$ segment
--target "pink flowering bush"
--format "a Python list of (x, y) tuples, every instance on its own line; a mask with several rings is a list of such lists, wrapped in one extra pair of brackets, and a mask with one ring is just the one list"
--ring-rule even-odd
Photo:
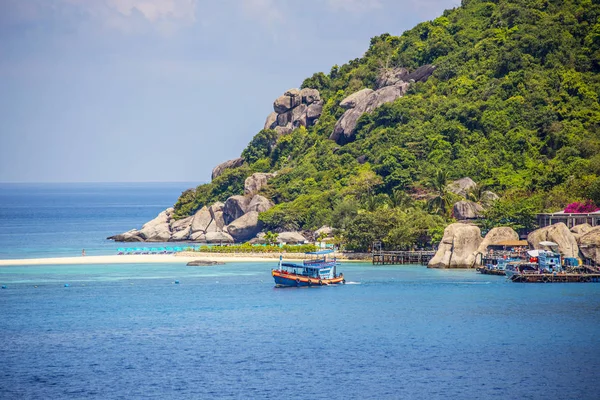
[(600, 211), (600, 208), (595, 205), (590, 199), (585, 202), (575, 202), (568, 205), (566, 207), (564, 210), (565, 213), (589, 213), (593, 212)]

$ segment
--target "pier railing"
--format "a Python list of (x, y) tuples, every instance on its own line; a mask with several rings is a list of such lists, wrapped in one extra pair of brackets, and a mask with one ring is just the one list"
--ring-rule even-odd
[(373, 265), (388, 265), (411, 264), (417, 264), (426, 265), (431, 259), (435, 255), (435, 251), (372, 251), (372, 261)]

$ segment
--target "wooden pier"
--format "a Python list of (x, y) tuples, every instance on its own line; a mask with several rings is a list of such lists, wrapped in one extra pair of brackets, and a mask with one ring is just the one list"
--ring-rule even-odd
[(573, 273), (541, 274), (532, 273), (530, 274), (519, 274), (511, 277), (511, 281), (515, 282), (532, 283), (567, 283), (576, 282), (580, 283), (595, 282), (600, 282), (600, 273), (588, 274)]
[(435, 251), (374, 251), (372, 254), (372, 261), (373, 265), (389, 265), (412, 264), (417, 264), (426, 265), (431, 259), (435, 255)]

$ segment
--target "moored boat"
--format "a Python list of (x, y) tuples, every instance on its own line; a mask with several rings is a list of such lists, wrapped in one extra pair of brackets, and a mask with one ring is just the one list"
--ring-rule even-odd
[(326, 255), (332, 253), (332, 250), (323, 250), (325, 251), (309, 252), (306, 254), (316, 257), (308, 260), (304, 260), (302, 264), (284, 262), (281, 255), (278, 268), (272, 270), (272, 275), (275, 281), (276, 287), (291, 287), (314, 286), (321, 286), (335, 284), (343, 284), (345, 281), (343, 273), (337, 274), (336, 268), (338, 264), (335, 258), (328, 261)]

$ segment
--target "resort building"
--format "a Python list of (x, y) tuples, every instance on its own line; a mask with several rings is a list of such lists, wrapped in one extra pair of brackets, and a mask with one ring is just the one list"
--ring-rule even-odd
[(537, 222), (540, 228), (562, 222), (566, 224), (569, 229), (576, 225), (588, 223), (593, 227), (600, 226), (600, 211), (589, 213), (566, 213), (563, 211), (553, 213), (547, 213), (537, 214)]

